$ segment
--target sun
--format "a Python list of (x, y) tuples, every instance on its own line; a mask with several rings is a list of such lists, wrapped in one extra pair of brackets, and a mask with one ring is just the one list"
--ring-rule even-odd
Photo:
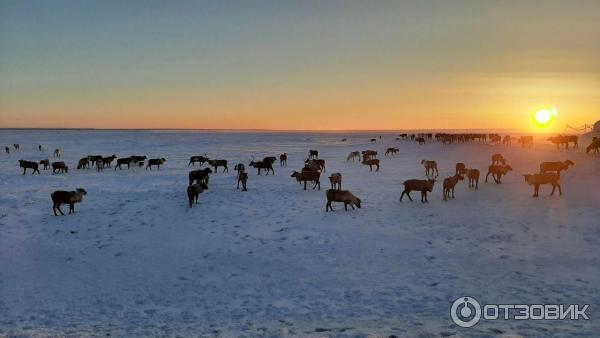
[(548, 127), (553, 123), (555, 118), (558, 114), (557, 109), (553, 107), (551, 108), (547, 108), (541, 109), (536, 112), (535, 113), (533, 117), (534, 123), (538, 128), (543, 128)]

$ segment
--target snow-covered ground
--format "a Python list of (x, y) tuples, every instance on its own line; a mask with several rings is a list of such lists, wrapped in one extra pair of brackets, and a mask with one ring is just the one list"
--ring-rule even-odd
[[(30, 131), (1, 130), (0, 145), (20, 143), (22, 150), (0, 156), (0, 335), (40, 336), (53, 335), (80, 336), (289, 336), (508, 337), (593, 337), (600, 333), (600, 191), (600, 158), (539, 144), (532, 149), (474, 144), (445, 145), (432, 143), (422, 146), (384, 134), (381, 141), (370, 143), (371, 134), (317, 133), (262, 133), (153, 131)], [(465, 294), (486, 303), (541, 303), (590, 304), (590, 321), (484, 321), (466, 330), (453, 324), (448, 313), (453, 300)], [(466, 181), (458, 183), (455, 200), (443, 202), (441, 184), (437, 184), (428, 204), (418, 203), (418, 192), (412, 195), (416, 202), (398, 202), (404, 179), (424, 177), (421, 159), (435, 159), (440, 167), (440, 179), (453, 173), (456, 161), (486, 172), (491, 153), (502, 152), (514, 169), (499, 185), (481, 182), (479, 190), (468, 189)], [(342, 172), (344, 187), (362, 199), (362, 209), (344, 212), (342, 204), (334, 204), (335, 212), (325, 213), (326, 177), (321, 191), (305, 190), (290, 177), (291, 171), (300, 169), (309, 149), (318, 149), (327, 163), (327, 173)], [(230, 173), (212, 174), (208, 191), (201, 195), (199, 204), (189, 209), (186, 192), (189, 156), (205, 154), (230, 161)], [(143, 155), (168, 158), (161, 170), (75, 170), (77, 159), (91, 154)], [(524, 183), (522, 174), (537, 171), (540, 162), (569, 159), (577, 164), (562, 175), (563, 196), (549, 196), (549, 186), (542, 186), (539, 199), (531, 198), (533, 189)], [(289, 154), (288, 167), (275, 166), (276, 176), (259, 175), (250, 167), (249, 192), (237, 191), (233, 164), (284, 152)], [(17, 159), (39, 160), (50, 157), (53, 148), (61, 148), (71, 169), (67, 175), (21, 174)], [(82, 186), (88, 193), (73, 215), (54, 217), (49, 194), (56, 189), (72, 190)], [(382, 165), (378, 173), (344, 159), (351, 150), (378, 149)], [(391, 145), (400, 148), (399, 155), (387, 158), (382, 153)], [(46, 148), (41, 154), (37, 149), (38, 143)]]

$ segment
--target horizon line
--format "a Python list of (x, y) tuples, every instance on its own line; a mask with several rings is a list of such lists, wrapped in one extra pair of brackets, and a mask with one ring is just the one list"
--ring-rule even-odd
[(104, 128), (82, 127), (0, 127), (0, 130), (82, 130), (105, 131), (166, 131), (170, 130), (175, 131), (203, 131), (226, 132), (359, 132), (363, 133), (370, 132), (382, 132), (386, 133), (401, 132), (425, 132), (448, 131), (479, 131), (530, 132), (529, 130), (523, 129), (499, 128), (434, 128), (380, 129), (279, 129), (257, 128), (168, 128)]

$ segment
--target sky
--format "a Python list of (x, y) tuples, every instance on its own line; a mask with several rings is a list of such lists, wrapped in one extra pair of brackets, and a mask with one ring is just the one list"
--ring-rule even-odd
[(532, 130), (532, 116), (538, 109), (554, 107), (560, 112), (550, 129), (562, 131), (565, 125), (578, 126), (600, 120), (600, 1), (487, 1), (483, 0), (427, 1), (336, 1), (332, 0), (272, 1), (144, 1), (0, 0), (0, 128), (174, 128), (312, 130), (456, 129), (481, 128)]

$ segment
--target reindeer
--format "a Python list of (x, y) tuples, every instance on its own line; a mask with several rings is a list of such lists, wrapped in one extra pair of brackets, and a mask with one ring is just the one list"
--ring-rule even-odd
[(123, 170), (121, 166), (125, 164), (127, 165), (127, 169), (130, 169), (130, 165), (133, 161), (131, 157), (128, 157), (124, 158), (119, 158), (117, 159), (117, 163), (114, 168), (115, 172), (118, 167), (120, 171), (121, 170)]
[(88, 155), (89, 162), (91, 165), (95, 165), (99, 164), (97, 162), (101, 161), (103, 157), (102, 155)]
[(309, 150), (309, 154), (308, 158), (311, 159), (318, 159), (318, 153), (320, 153), (316, 150)]
[(188, 185), (187, 192), (189, 203), (190, 209), (194, 203), (197, 204), (198, 202), (198, 195), (203, 192), (203, 191), (208, 189), (208, 187), (206, 183), (200, 182), (202, 183)]
[(244, 171), (239, 171), (238, 173), (238, 177), (237, 188), (239, 191), (239, 186), (241, 182), (242, 184), (242, 191), (247, 191), (247, 186), (248, 174)]
[(64, 216), (64, 214), (60, 208), (60, 204), (69, 204), (69, 214), (75, 213), (74, 204), (81, 202), (83, 198), (87, 193), (84, 189), (78, 188), (74, 191), (56, 191), (51, 194), (51, 198), (53, 203), (53, 211), (55, 216), (58, 216), (56, 212), (57, 209), (60, 213), (60, 214)]
[(218, 167), (223, 167), (223, 173), (226, 172), (228, 172), (227, 161), (228, 160), (224, 160), (220, 159), (222, 160), (210, 160), (208, 161), (209, 165), (213, 166), (216, 174), (218, 171)]
[(256, 168), (258, 171), (258, 175), (260, 175), (261, 169), (266, 171), (266, 175), (268, 175), (270, 170), (274, 176), (274, 170), (272, 165), (273, 163), (269, 161), (265, 162), (266, 161), (250, 161), (249, 166)]
[(421, 180), (417, 179), (411, 179), (403, 182), (404, 189), (400, 197), (400, 202), (402, 202), (402, 199), (405, 194), (411, 202), (413, 201), (410, 196), (410, 192), (414, 190), (415, 191), (421, 191), (421, 202), (424, 203), (428, 202), (427, 197), (427, 192), (432, 192), (436, 180), (434, 179)]
[(238, 174), (239, 177), (239, 173), (244, 172), (245, 172), (245, 167), (243, 163), (239, 163), (234, 166), (234, 169)]
[(466, 175), (469, 181), (469, 185), (467, 186), (470, 188), (474, 187), (477, 191), (478, 189), (478, 183), (480, 175), (480, 171), (477, 169), (466, 169)]
[(539, 186), (545, 184), (552, 184), (552, 190), (550, 195), (554, 194), (556, 187), (558, 187), (559, 191), (559, 195), (562, 195), (562, 190), (559, 181), (560, 178), (558, 174), (554, 173), (542, 173), (538, 174), (529, 174), (523, 175), (526, 183), (530, 185), (534, 185), (534, 192), (533, 197), (539, 197)]
[(379, 171), (380, 167), (380, 163), (379, 159), (363, 159), (362, 164), (366, 166), (367, 164), (370, 168), (370, 171), (372, 171), (373, 166), (376, 166), (376, 171)]
[(160, 169), (160, 165), (163, 165), (166, 161), (166, 159), (164, 158), (156, 158), (154, 159), (149, 159), (146, 167), (146, 171), (149, 167), (151, 171), (153, 165), (157, 166), (158, 169)]
[(287, 165), (287, 153), (284, 153), (279, 156), (280, 163), (280, 167), (288, 166)]
[(81, 169), (89, 168), (89, 157), (83, 157), (85, 158), (81, 158), (78, 162), (77, 168), (78, 170)]
[(490, 165), (488, 168), (488, 172), (486, 176), (485, 182), (487, 183), (488, 181), (488, 177), (491, 173), (496, 184), (501, 184), (501, 177), (511, 171), (512, 171), (512, 167), (509, 165)]
[(16, 143), (14, 144), (13, 145), (14, 148), (16, 152), (17, 151), (20, 149), (20, 145)]
[[(117, 157), (116, 155), (112, 155), (108, 157), (103, 157), (101, 160), (102, 163), (101, 164), (102, 168), (105, 167), (105, 166), (110, 168), (111, 166), (112, 161), (116, 159)], [(98, 162), (97, 165), (98, 167)]]
[(570, 161), (571, 160), (567, 160), (563, 162), (542, 162), (540, 165), (540, 173), (552, 172), (556, 172), (558, 176), (559, 179), (561, 171), (566, 171), (569, 167), (574, 165), (574, 162)]
[(53, 162), (51, 165), (53, 169), (52, 173), (53, 175), (57, 173), (68, 173), (68, 166), (64, 163), (66, 162), (59, 161), (57, 162)]
[(326, 213), (330, 210), (333, 211), (332, 202), (340, 202), (344, 203), (345, 211), (348, 211), (347, 207), (349, 204), (354, 211), (354, 206), (360, 209), (361, 207), (361, 200), (355, 196), (349, 191), (330, 189), (326, 191), (327, 204), (326, 202)]
[(187, 185), (191, 185), (195, 183), (193, 182), (199, 183), (203, 183), (208, 184), (209, 180), (209, 174), (213, 172), (210, 168), (205, 168), (203, 169), (190, 171), (188, 175), (189, 180), (189, 184)]
[(592, 154), (599, 154), (600, 152), (600, 138), (594, 137), (591, 143), (586, 148), (586, 154), (592, 152)]
[(352, 151), (347, 157), (347, 161), (351, 161), (360, 160), (360, 152), (358, 151)]
[(54, 157), (59, 157), (61, 156), (61, 152), (60, 149), (55, 149), (53, 155), (54, 153)]
[(8, 154), (10, 154), (10, 148), (7, 146), (5, 146), (5, 152)]
[(331, 185), (332, 189), (336, 189), (337, 186), (337, 190), (341, 190), (342, 178), (342, 174), (340, 173), (332, 173), (329, 178)]
[(498, 165), (500, 164), (504, 165), (506, 164), (506, 160), (503, 156), (502, 154), (493, 154), (491, 157), (492, 163), (493, 165), (498, 164)]
[(23, 175), (25, 175), (26, 171), (26, 169), (32, 169), (32, 174), (35, 174), (36, 171), (39, 175), (40, 173), (40, 172), (38, 168), (38, 163), (30, 161), (23, 160), (19, 160), (19, 165), (22, 169), (23, 167)]
[(318, 168), (319, 171), (321, 171), (325, 172), (325, 160), (321, 159), (308, 159), (306, 160), (305, 161), (305, 166), (313, 167), (314, 168)]
[(295, 178), (299, 182), (304, 182), (304, 190), (306, 190), (307, 182), (308, 181), (314, 182), (313, 190), (318, 187), (318, 190), (320, 190), (320, 172), (316, 171), (303, 171), (301, 172), (293, 171), (291, 177)]
[(424, 167), (426, 171), (426, 176), (429, 177), (431, 171), (431, 175), (433, 176), (435, 172), (435, 176), (433, 177), (437, 177), (439, 174), (437, 163), (436, 161), (428, 160), (422, 160), (421, 163)]
[(50, 165), (50, 163), (48, 159), (44, 159), (40, 161), (39, 164), (43, 165), (43, 170), (45, 170), (49, 169)]
[(386, 153), (385, 151), (385, 156), (392, 155), (398, 154), (399, 150), (398, 148), (387, 148)]
[(533, 146), (533, 136), (522, 136), (518, 139), (518, 143), (524, 148)]
[(202, 165), (202, 164), (209, 161), (209, 158), (204, 156), (192, 156), (189, 161), (188, 166), (191, 164), (193, 166), (195, 166), (195, 163), (198, 162), (201, 167)]
[(459, 174), (455, 174), (454, 176), (448, 177), (444, 179), (443, 184), (444, 201), (447, 201), (448, 197), (450, 197), (450, 192), (452, 196), (452, 198), (455, 198), (454, 191), (454, 189), (459, 180), (463, 180), (463, 176)]
[(455, 174), (457, 174), (464, 175), (466, 170), (466, 165), (464, 163), (458, 162), (460, 163), (456, 163), (455, 168)]

